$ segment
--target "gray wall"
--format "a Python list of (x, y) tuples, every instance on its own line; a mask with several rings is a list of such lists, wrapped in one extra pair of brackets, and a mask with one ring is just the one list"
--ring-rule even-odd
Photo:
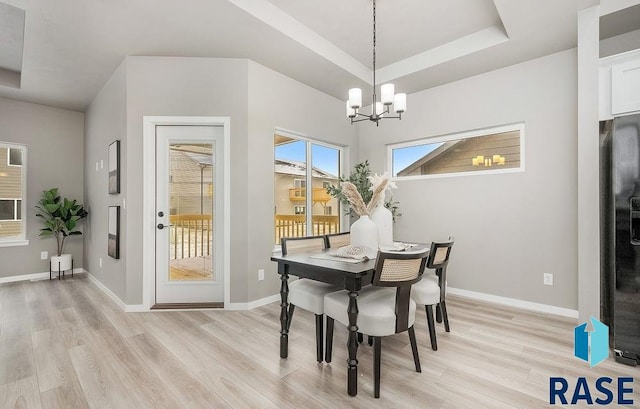
[[(399, 201), (402, 215), (394, 226), (395, 239), (426, 242), (454, 235), (456, 240), (449, 269), (449, 286), (468, 290), (573, 309), (578, 307), (577, 280), (577, 100), (577, 55), (574, 49), (416, 93), (408, 96), (408, 110), (401, 121), (388, 121), (377, 127), (370, 123), (363, 123), (359, 128), (359, 160), (369, 159), (374, 170), (381, 171), (386, 167), (386, 144), (517, 122), (525, 122), (525, 146), (526, 172), (519, 173), (439, 178), (399, 182), (393, 197)], [(543, 286), (543, 275), (546, 271), (554, 274), (554, 286)]]
[[(273, 249), (274, 225), (274, 150), (273, 141), (275, 128), (279, 127), (299, 133), (314, 139), (342, 146), (350, 146), (350, 151), (354, 158), (358, 148), (356, 127), (351, 125), (345, 115), (344, 102), (298, 82), (259, 64), (249, 61), (249, 84), (248, 135), (250, 147), (248, 154), (249, 177), (248, 182), (248, 197), (250, 204), (248, 218), (249, 229), (248, 236), (248, 300), (255, 300), (275, 294), (279, 291), (280, 281), (277, 276), (275, 264), (269, 260)], [(265, 269), (265, 281), (258, 281), (257, 269)], [(354, 161), (347, 157), (347, 171)]]
[(247, 302), (248, 228), (248, 183), (247, 102), (248, 98), (247, 79), (247, 60), (234, 59), (178, 58), (152, 57), (127, 57), (127, 136), (125, 145), (127, 170), (126, 175), (127, 253), (126, 261), (127, 281), (127, 294), (124, 300), (127, 304), (142, 304), (142, 231), (141, 226), (143, 198), (142, 138), (143, 134), (143, 116), (230, 116), (231, 140), (231, 248), (231, 302)]
[[(276, 127), (287, 128), (327, 142), (351, 146), (351, 152), (357, 152), (357, 131), (344, 117), (343, 102), (248, 60), (150, 57), (128, 57), (89, 108), (87, 124), (87, 144), (93, 145), (86, 151), (87, 197), (92, 207), (105, 203), (119, 204), (126, 198), (126, 209), (122, 210), (122, 224), (121, 261), (113, 261), (106, 257), (106, 220), (91, 223), (91, 233), (86, 242), (87, 257), (92, 259), (90, 271), (106, 285), (127, 304), (140, 304), (142, 300), (142, 232), (140, 225), (142, 214), (142, 150), (143, 116), (229, 116), (231, 120), (231, 261), (231, 302), (240, 303), (251, 301), (277, 293), (279, 284), (273, 263), (269, 261), (273, 245), (273, 135)], [(106, 173), (95, 171), (95, 162), (101, 157), (106, 158), (107, 146), (116, 136), (121, 134), (123, 171), (122, 194), (114, 197), (106, 194)], [(257, 271), (260, 267), (267, 270), (265, 281), (257, 282)], [(103, 269), (97, 267), (97, 259), (103, 256)]]
[[(87, 109), (85, 129), (85, 201), (92, 215), (86, 228), (84, 251), (87, 262), (86, 269), (124, 301), (126, 294), (126, 274), (125, 261), (127, 257), (126, 212), (121, 209), (120, 259), (116, 260), (107, 255), (107, 238), (108, 226), (107, 209), (109, 205), (122, 205), (121, 199), (125, 194), (112, 195), (108, 194), (108, 147), (114, 140), (121, 139), (121, 175), (126, 175), (126, 151), (123, 146), (126, 134), (126, 63), (123, 62)], [(121, 177), (121, 192), (126, 192), (126, 178)], [(96, 171), (96, 162), (100, 165), (101, 160), (103, 166)], [(98, 264), (101, 257), (102, 267)]]
[[(35, 217), (35, 206), (43, 190), (58, 187), (63, 197), (74, 198), (81, 202), (83, 198), (83, 140), (84, 117), (83, 113), (8, 99), (0, 98), (0, 141), (27, 145), (27, 187), (26, 220), (27, 226), (26, 239), (30, 241), (29, 246), (6, 247), (0, 248), (0, 277), (5, 277), (44, 272), (49, 270), (49, 262), (40, 259), (40, 251), (48, 251), (50, 255), (56, 251), (55, 239), (38, 237), (39, 230), (42, 226), (40, 220)], [(65, 245), (65, 252), (73, 254), (75, 267), (83, 267), (83, 241), (81, 237), (71, 237)]]

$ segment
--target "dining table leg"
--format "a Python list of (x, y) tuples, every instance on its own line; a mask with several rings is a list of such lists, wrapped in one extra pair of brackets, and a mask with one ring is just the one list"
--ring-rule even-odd
[(348, 349), (348, 375), (347, 384), (348, 394), (351, 396), (356, 396), (357, 392), (358, 362), (357, 358), (358, 342), (358, 328), (357, 324), (358, 312), (357, 300), (358, 293), (355, 291), (349, 291), (349, 297), (348, 312), (349, 328), (348, 341), (347, 345)]
[(281, 282), (280, 294), (281, 296), (281, 309), (280, 320), (281, 324), (280, 339), (280, 358), (288, 358), (288, 344), (289, 320), (290, 322), (288, 296), (289, 291), (288, 284), (288, 274), (286, 266), (279, 265), (279, 271)]

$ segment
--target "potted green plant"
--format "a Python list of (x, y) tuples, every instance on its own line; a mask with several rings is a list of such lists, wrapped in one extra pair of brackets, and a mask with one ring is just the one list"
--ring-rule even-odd
[(42, 219), (44, 226), (40, 231), (40, 236), (52, 236), (56, 238), (57, 244), (57, 255), (51, 257), (51, 265), (52, 271), (65, 271), (71, 269), (71, 254), (63, 254), (64, 246), (66, 240), (69, 236), (80, 235), (83, 233), (75, 229), (79, 221), (87, 217), (88, 213), (82, 204), (78, 204), (76, 200), (70, 200), (66, 198), (61, 198), (58, 192), (58, 188), (51, 188), (53, 189), (43, 191), (41, 198), (36, 206), (37, 211), (36, 216)]

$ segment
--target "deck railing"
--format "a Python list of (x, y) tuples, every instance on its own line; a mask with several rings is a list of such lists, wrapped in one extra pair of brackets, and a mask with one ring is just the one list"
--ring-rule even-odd
[(211, 215), (191, 214), (186, 215), (173, 215), (169, 216), (171, 228), (170, 232), (171, 236), (170, 247), (170, 259), (179, 259), (210, 255), (211, 251), (213, 236)]
[[(187, 215), (170, 215), (171, 230), (170, 249), (170, 259), (179, 259), (211, 255), (213, 236), (212, 215), (189, 214)], [(306, 215), (275, 215), (275, 240), (278, 245), (281, 237), (302, 237), (307, 236)], [(312, 230), (308, 235), (318, 235), (338, 233), (340, 229), (338, 216), (312, 215)]]
[(312, 231), (307, 234), (306, 215), (275, 215), (275, 242), (279, 245), (281, 237), (303, 237), (309, 235), (319, 235), (337, 233), (340, 231), (339, 222), (339, 216), (312, 215)]

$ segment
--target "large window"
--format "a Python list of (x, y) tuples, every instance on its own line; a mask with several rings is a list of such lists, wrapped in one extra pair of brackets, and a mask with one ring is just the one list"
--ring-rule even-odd
[(25, 212), (26, 172), (26, 147), (18, 145), (5, 143), (0, 142), (0, 246), (27, 244), (25, 240), (26, 222), (22, 219)]
[(338, 182), (341, 166), (342, 148), (281, 132), (274, 136), (275, 216), (275, 243), (279, 245), (281, 237), (296, 237), (335, 233), (340, 232), (339, 202), (327, 193), (327, 187)]
[(477, 174), (489, 172), (510, 172), (524, 170), (524, 123), (515, 124), (448, 135), (388, 146), (388, 158), (393, 176), (400, 178), (431, 177), (460, 174)]

